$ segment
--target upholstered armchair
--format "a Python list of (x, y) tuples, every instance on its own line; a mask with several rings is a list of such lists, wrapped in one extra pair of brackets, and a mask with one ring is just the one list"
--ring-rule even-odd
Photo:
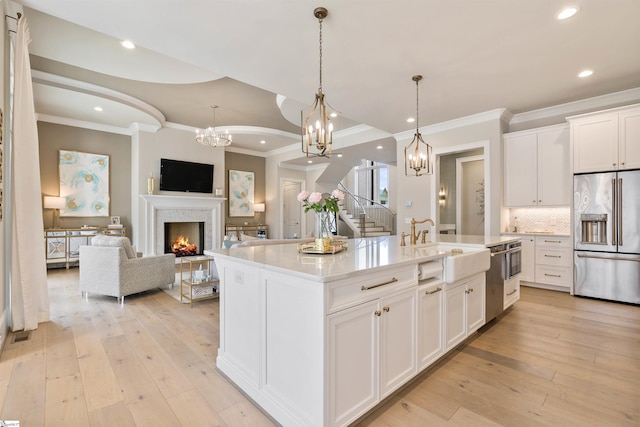
[(80, 274), (79, 283), (80, 289), (84, 297), (88, 297), (88, 293), (93, 293), (116, 297), (122, 305), (125, 296), (156, 288), (163, 285), (173, 286), (175, 279), (175, 255), (171, 254), (143, 257), (137, 257), (135, 251), (127, 237), (99, 235), (93, 238), (90, 246), (79, 246), (79, 266)]

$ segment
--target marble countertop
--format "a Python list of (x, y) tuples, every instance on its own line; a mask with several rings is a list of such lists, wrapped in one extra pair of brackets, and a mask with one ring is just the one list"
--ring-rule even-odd
[(446, 244), (447, 248), (455, 246), (473, 248), (482, 248), (508, 242), (519, 240), (518, 236), (496, 236), (490, 237), (478, 236), (438, 235), (434, 243), (400, 246), (400, 236), (391, 236), (349, 239), (347, 249), (339, 253), (323, 255), (298, 253), (297, 243), (279, 244), (249, 247), (234, 247), (227, 249), (206, 250), (204, 254), (220, 258), (249, 263), (269, 270), (278, 271), (321, 282), (328, 282), (356, 276), (364, 272), (369, 272), (374, 269), (385, 269), (409, 265), (416, 265), (420, 263), (444, 258), (449, 252), (437, 248), (438, 243)]
[(544, 232), (505, 232), (501, 234), (503, 237), (510, 236), (521, 236), (519, 237), (526, 236), (551, 236), (566, 237), (570, 237), (569, 233)]

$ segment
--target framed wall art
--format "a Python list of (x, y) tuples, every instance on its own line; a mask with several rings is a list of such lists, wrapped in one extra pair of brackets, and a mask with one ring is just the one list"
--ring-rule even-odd
[(254, 200), (254, 189), (255, 179), (254, 172), (250, 172), (233, 170), (229, 170), (229, 217), (252, 217), (253, 215), (252, 205)]
[(59, 150), (59, 166), (60, 196), (65, 198), (65, 207), (60, 210), (60, 217), (109, 217), (109, 155), (85, 153), (74, 151)]

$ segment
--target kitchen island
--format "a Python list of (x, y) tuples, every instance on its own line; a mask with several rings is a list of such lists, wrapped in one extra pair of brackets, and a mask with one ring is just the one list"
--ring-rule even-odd
[[(332, 255), (311, 255), (299, 253), (296, 243), (205, 251), (214, 257), (220, 277), (220, 346), (216, 367), (279, 423), (286, 426), (342, 426), (353, 422), (484, 325), (484, 287), (489, 255), (485, 246), (518, 239), (505, 237), (484, 238), (456, 236), (443, 236), (439, 243), (402, 247), (397, 236), (348, 240), (348, 250)], [(488, 259), (484, 270), (463, 274), (452, 284), (443, 279), (444, 264), (453, 247)]]

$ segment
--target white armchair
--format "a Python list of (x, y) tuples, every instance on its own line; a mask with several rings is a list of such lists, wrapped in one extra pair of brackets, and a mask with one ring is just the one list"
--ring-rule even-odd
[(138, 258), (127, 237), (106, 236), (100, 235), (93, 238), (91, 246), (79, 246), (79, 266), (80, 274), (79, 283), (82, 294), (87, 297), (89, 292), (109, 296), (115, 296), (122, 305), (125, 296), (156, 288), (163, 285), (173, 285), (175, 280), (175, 254), (168, 254)]

